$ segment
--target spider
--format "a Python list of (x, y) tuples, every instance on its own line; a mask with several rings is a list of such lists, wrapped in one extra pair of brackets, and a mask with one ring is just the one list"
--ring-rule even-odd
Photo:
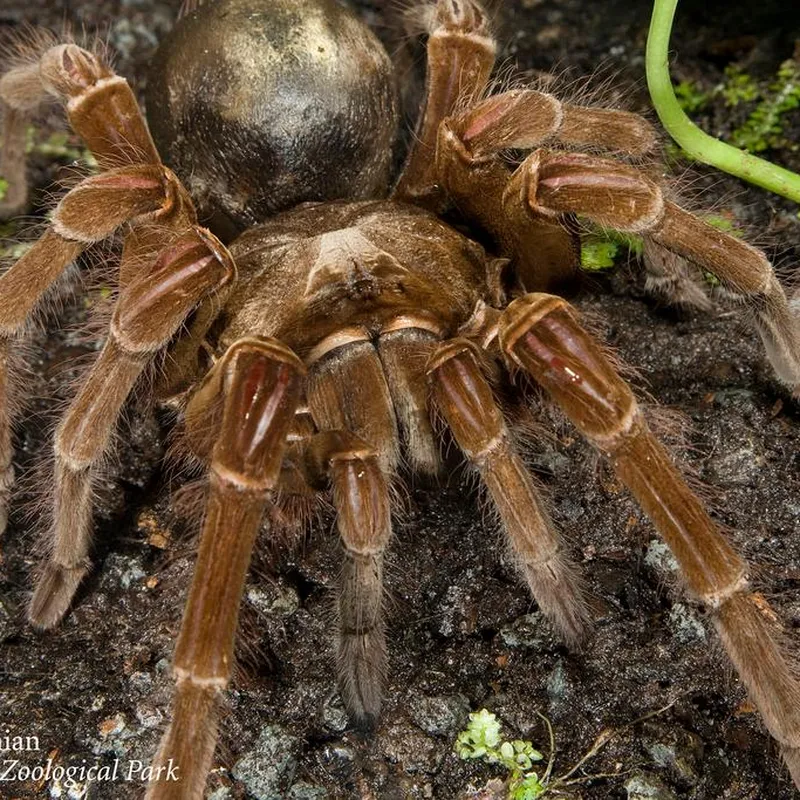
[[(657, 139), (645, 120), (624, 112), (570, 106), (534, 90), (487, 91), (496, 51), (486, 15), (478, 3), (443, 0), (420, 14), (429, 35), (427, 96), (414, 145), (386, 200), (396, 118), (391, 62), (367, 29), (336, 4), (316, 1), (261, 4), (222, 0), (188, 12), (158, 59), (149, 101), (152, 139), (127, 85), (97, 55), (70, 44), (57, 46), (3, 76), (5, 168), (17, 193), (24, 112), (46, 93), (56, 94), (102, 168), (63, 197), (43, 238), (0, 279), (0, 322), (8, 349), (51, 284), (80, 253), (122, 228), (119, 293), (106, 344), (57, 430), (51, 552), (39, 576), (28, 613), (33, 625), (50, 629), (63, 618), (88, 567), (92, 512), (91, 484), (122, 408), (134, 387), (150, 379), (155, 396), (180, 411), (185, 455), (209, 469), (209, 490), (197, 564), (173, 663), (176, 681), (173, 715), (154, 766), (177, 765), (181, 780), (153, 780), (147, 797), (201, 797), (214, 751), (218, 708), (230, 676), (239, 603), (258, 528), (325, 492), (331, 498), (345, 552), (337, 614), (339, 683), (350, 716), (367, 726), (379, 716), (386, 661), (381, 602), (384, 551), (391, 536), (393, 493), (401, 451), (414, 472), (435, 473), (440, 467), (436, 415), (484, 482), (523, 577), (543, 612), (569, 643), (580, 642), (590, 624), (581, 586), (521, 457), (500, 398), (518, 372), (533, 379), (610, 462), (672, 547), (690, 593), (708, 607), (726, 650), (798, 782), (798, 688), (763, 610), (749, 593), (744, 562), (731, 550), (649, 429), (630, 388), (561, 293), (577, 281), (578, 219), (644, 235), (661, 279), (682, 281), (671, 250), (702, 266), (733, 296), (749, 302), (774, 370), (793, 389), (800, 383), (798, 325), (764, 254), (708, 226), (665, 198), (659, 184), (624, 159), (651, 152)], [(0, 455), (7, 491), (11, 482), (10, 422), (3, 397)], [(247, 60), (234, 48), (196, 56), (245, 31)], [(510, 150), (530, 152), (514, 170), (500, 156)], [(262, 80), (277, 57), (275, 84)], [(460, 232), (464, 224), (480, 234), (480, 243)], [(198, 226), (198, 208), (216, 232)], [(582, 152), (602, 147), (615, 157)]]

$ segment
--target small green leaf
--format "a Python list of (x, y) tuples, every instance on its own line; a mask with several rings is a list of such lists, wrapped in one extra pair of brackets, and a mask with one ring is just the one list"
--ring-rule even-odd
[(715, 288), (721, 286), (721, 281), (712, 273), (706, 270), (702, 271), (704, 281), (710, 286)]
[(547, 789), (546, 785), (541, 783), (536, 773), (530, 773), (517, 782), (514, 786), (510, 787), (510, 795), (511, 800), (535, 800), (543, 795)]
[(743, 238), (744, 233), (730, 217), (718, 214), (709, 213), (707, 214), (702, 214), (702, 219), (711, 226), (736, 238)]
[(731, 134), (732, 144), (751, 153), (761, 152), (770, 149), (778, 149), (788, 144), (784, 136), (785, 116), (800, 107), (800, 62), (793, 59), (788, 59), (782, 63), (776, 75), (776, 80), (766, 89), (759, 91), (760, 101), (744, 123)]
[(587, 271), (599, 271), (613, 267), (615, 263), (615, 258), (619, 249), (618, 245), (613, 242), (608, 241), (606, 242), (586, 242), (582, 244), (581, 251), (581, 268)]
[(18, 260), (33, 247), (33, 242), (12, 242), (7, 245), (9, 246), (0, 246), (0, 259), (7, 259)]
[(528, 773), (534, 762), (542, 760), (543, 756), (529, 741), (521, 740), (506, 741), (501, 739), (500, 725), (495, 715), (484, 709), (470, 714), (468, 727), (458, 735), (455, 746), (455, 752), (463, 759), (483, 759), (490, 764), (501, 764), (509, 772), (508, 785), (508, 796), (510, 800), (534, 800), (542, 795), (546, 790), (546, 785), (540, 781), (536, 773)]
[(485, 757), (489, 760), (498, 761), (499, 757), (496, 751), (497, 746), (500, 742), (500, 725), (494, 714), (483, 709), (478, 712), (474, 712), (469, 715), (470, 721), (466, 730), (459, 734), (456, 744), (456, 751), (461, 759), (472, 759)]

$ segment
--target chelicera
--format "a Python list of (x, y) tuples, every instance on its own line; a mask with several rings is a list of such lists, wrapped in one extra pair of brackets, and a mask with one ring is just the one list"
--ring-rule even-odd
[[(172, 716), (154, 765), (177, 764), (180, 780), (153, 781), (150, 798), (200, 798), (215, 748), (217, 712), (230, 677), (239, 604), (256, 534), (271, 507), (291, 508), (325, 494), (333, 504), (345, 553), (338, 605), (338, 682), (352, 719), (367, 725), (378, 716), (387, 661), (382, 610), (384, 552), (391, 538), (392, 490), (402, 455), (415, 473), (437, 473), (440, 437), (450, 435), (483, 481), (532, 596), (568, 643), (580, 642), (591, 622), (578, 579), (521, 457), (496, 391), (522, 372), (543, 388), (584, 436), (604, 454), (672, 548), (691, 595), (708, 607), (726, 650), (798, 784), (800, 775), (800, 691), (763, 606), (750, 594), (744, 561), (731, 549), (646, 423), (632, 392), (561, 293), (578, 281), (579, 219), (645, 236), (655, 279), (680, 284), (687, 279), (673, 252), (712, 274), (729, 294), (748, 304), (778, 378), (794, 390), (800, 383), (800, 328), (770, 265), (760, 251), (711, 227), (665, 198), (659, 184), (626, 160), (652, 151), (657, 138), (645, 120), (625, 112), (571, 106), (536, 90), (487, 91), (496, 51), (486, 14), (474, 0), (442, 0), (420, 13), (428, 32), (427, 98), (400, 178), (388, 184), (397, 115), (392, 64), (372, 34), (333, 0), (260, 3), (250, 0), (220, 0), (187, 12), (159, 54), (149, 96), (151, 135), (126, 82), (97, 55), (70, 44), (53, 46), (2, 76), (0, 95), (5, 106), (3, 172), (11, 178), (10, 205), (23, 202), (24, 114), (50, 93), (65, 103), (71, 124), (95, 155), (101, 170), (63, 196), (42, 239), (0, 279), (2, 501), (6, 504), (13, 477), (6, 355), (48, 289), (81, 253), (121, 229), (125, 240), (119, 266), (119, 293), (105, 345), (56, 430), (51, 551), (40, 573), (28, 613), (33, 625), (49, 629), (60, 622), (88, 568), (92, 521), (92, 484), (121, 410), (134, 389), (143, 385), (179, 411), (185, 455), (208, 468), (209, 486), (195, 574), (173, 660), (176, 685)], [(530, 153), (515, 167), (504, 156), (509, 150)]]

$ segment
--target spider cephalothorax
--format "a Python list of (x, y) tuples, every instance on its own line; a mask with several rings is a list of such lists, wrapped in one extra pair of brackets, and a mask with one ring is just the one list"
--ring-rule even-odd
[[(771, 628), (765, 605), (750, 594), (745, 564), (727, 543), (646, 424), (632, 392), (566, 300), (550, 293), (577, 273), (578, 218), (644, 235), (660, 272), (679, 282), (683, 275), (663, 253), (672, 250), (713, 274), (729, 294), (748, 303), (777, 374), (794, 389), (800, 384), (800, 330), (765, 255), (701, 221), (665, 198), (658, 184), (623, 159), (650, 151), (656, 139), (647, 122), (629, 113), (565, 105), (546, 93), (521, 89), (486, 95), (496, 49), (479, 3), (442, 0), (420, 17), (429, 23), (427, 100), (406, 165), (387, 199), (381, 198), (394, 135), (394, 104), (386, 58), (365, 29), (333, 3), (219, 0), (187, 15), (157, 63), (163, 71), (150, 94), (162, 149), (179, 176), (164, 166), (128, 87), (98, 57), (71, 44), (54, 47), (3, 76), (6, 167), (21, 144), (23, 112), (46, 92), (63, 98), (72, 124), (95, 154), (101, 170), (65, 195), (40, 241), (0, 279), (0, 343), (5, 353), (48, 288), (80, 253), (120, 228), (126, 237), (119, 268), (119, 293), (105, 345), (56, 431), (52, 549), (38, 579), (29, 613), (32, 624), (49, 629), (61, 620), (88, 568), (94, 478), (126, 398), (155, 363), (163, 365), (154, 392), (180, 410), (186, 448), (209, 472), (209, 489), (197, 565), (173, 662), (177, 686), (172, 719), (155, 763), (177, 765), (181, 779), (154, 779), (148, 797), (200, 798), (215, 746), (217, 708), (230, 678), (239, 603), (256, 534), (271, 505), (325, 493), (332, 501), (345, 552), (338, 607), (338, 681), (352, 717), (368, 723), (379, 714), (386, 661), (382, 609), (384, 551), (390, 539), (394, 482), (402, 451), (414, 472), (436, 472), (439, 460), (437, 414), (486, 486), (521, 574), (542, 610), (569, 643), (580, 641), (590, 622), (578, 579), (521, 458), (497, 391), (513, 386), (512, 373), (523, 372), (542, 386), (584, 436), (604, 454), (672, 548), (690, 593), (708, 608), (727, 652), (798, 782), (800, 778), (800, 689)], [(267, 87), (253, 86), (263, 66), (239, 64), (255, 42), (297, 54), (295, 35), (317, 43), (321, 65), (342, 45), (340, 66), (354, 59), (353, 47), (370, 41), (369, 67), (344, 97), (356, 122), (344, 124), (309, 62), (291, 58)], [(220, 35), (220, 57), (191, 57), (214, 18), (220, 25), (242, 13), (253, 23), (239, 52)], [(223, 232), (251, 225), (227, 247), (199, 223), (189, 185)], [(12, 478), (6, 391), (0, 394), (0, 460), (6, 487)], [(481, 236), (480, 245), (438, 216), (444, 211)], [(302, 93), (288, 111), (275, 85)], [(514, 169), (502, 154), (537, 148)], [(329, 73), (337, 92), (353, 69)], [(312, 36), (332, 14), (331, 37)], [(572, 150), (611, 150), (613, 159)], [(269, 37), (263, 25), (280, 20)]]

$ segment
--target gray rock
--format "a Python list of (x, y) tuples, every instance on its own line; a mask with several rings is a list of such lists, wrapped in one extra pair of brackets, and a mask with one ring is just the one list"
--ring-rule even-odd
[(559, 660), (549, 675), (547, 679), (546, 687), (551, 706), (556, 707), (563, 703), (568, 697), (570, 693), (569, 686), (564, 667), (563, 662)]
[(542, 614), (537, 611), (517, 618), (501, 629), (500, 635), (504, 643), (510, 647), (526, 647), (541, 648), (548, 634), (547, 625)]
[(679, 569), (678, 563), (667, 544), (659, 539), (652, 539), (649, 543), (645, 555), (644, 560), (647, 565), (658, 572), (664, 574), (673, 574), (678, 573)]
[(420, 732), (413, 729), (394, 727), (388, 731), (386, 736), (381, 739), (380, 743), (383, 754), (390, 760), (399, 765), (405, 773), (413, 774), (418, 773), (431, 773), (436, 769), (443, 755), (436, 740)]
[(284, 800), (287, 788), (291, 783), (296, 770), (300, 741), (277, 725), (268, 725), (263, 728), (252, 750), (237, 761), (232, 770), (233, 777), (242, 783), (256, 800)]
[(643, 727), (642, 742), (655, 765), (667, 769), (676, 777), (688, 785), (696, 785), (700, 777), (703, 752), (702, 742), (698, 736), (686, 730), (650, 722)]
[(322, 722), (325, 728), (331, 732), (340, 733), (344, 732), (349, 724), (349, 718), (347, 712), (344, 707), (341, 697), (338, 692), (332, 692), (328, 696), (322, 706), (321, 711)]
[(146, 576), (140, 557), (132, 557), (118, 553), (112, 553), (104, 560), (100, 583), (102, 589), (116, 589), (120, 586), (124, 589), (129, 589), (133, 586), (140, 584)]
[(289, 616), (298, 610), (300, 603), (298, 595), (294, 588), (277, 582), (259, 586), (247, 586), (245, 594), (247, 600), (262, 616)]
[(461, 586), (449, 586), (441, 605), (439, 631), (441, 635), (449, 638), (461, 633), (467, 632), (470, 626), (468, 609), (471, 601), (469, 590)]
[(723, 426), (718, 442), (717, 450), (709, 460), (707, 467), (709, 474), (715, 482), (741, 486), (754, 485), (765, 463), (763, 445), (745, 428), (731, 424)]
[(461, 695), (427, 697), (423, 696), (415, 697), (411, 702), (410, 711), (415, 723), (426, 733), (437, 736), (448, 736), (452, 737), (466, 725), (469, 711), (469, 703), (466, 697)]
[(136, 706), (135, 713), (137, 719), (143, 728), (156, 728), (160, 726), (163, 720), (163, 716), (160, 710), (148, 703), (143, 703)]
[(287, 800), (326, 800), (329, 796), (327, 792), (324, 788), (302, 781), (292, 785), (287, 796)]
[(644, 773), (638, 773), (631, 777), (625, 784), (628, 800), (677, 800), (676, 796), (672, 791), (668, 789), (664, 783), (654, 776)]
[(669, 621), (671, 626), (675, 632), (677, 638), (681, 643), (703, 642), (707, 640), (707, 634), (702, 622), (693, 608), (683, 603), (677, 602), (673, 606), (670, 612)]

